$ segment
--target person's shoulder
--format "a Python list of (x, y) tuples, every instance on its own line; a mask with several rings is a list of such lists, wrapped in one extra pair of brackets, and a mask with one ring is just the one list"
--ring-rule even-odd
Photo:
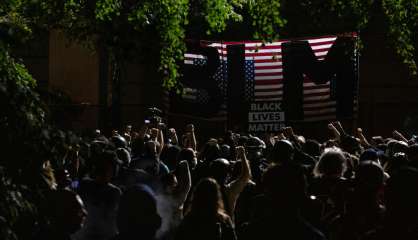
[(278, 232), (280, 232), (280, 229), (276, 228), (275, 228), (271, 225), (274, 225), (274, 221), (270, 221), (273, 219), (258, 218), (244, 224), (240, 227), (241, 229), (239, 232), (239, 238), (242, 239), (246, 240), (261, 239), (270, 239), (272, 235), (273, 236), (277, 236)]
[(88, 176), (80, 180), (80, 184), (84, 185), (88, 185), (93, 183), (95, 181), (90, 177)]
[(318, 240), (326, 240), (326, 238), (324, 234), (305, 220), (302, 220), (302, 226), (301, 232), (303, 232), (305, 236), (303, 237), (307, 239)]
[(160, 175), (166, 175), (170, 173), (170, 171), (166, 164), (164, 164), (161, 160), (159, 163), (160, 171)]
[(82, 192), (93, 187), (94, 183), (94, 180), (89, 177), (87, 177), (82, 179), (81, 179), (79, 183), (78, 192)]
[(109, 190), (110, 191), (115, 194), (121, 195), (122, 193), (121, 189), (117, 186), (111, 183), (110, 182), (107, 186)]

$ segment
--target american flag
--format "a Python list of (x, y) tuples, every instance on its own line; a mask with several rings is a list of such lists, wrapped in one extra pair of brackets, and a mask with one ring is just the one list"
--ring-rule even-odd
[[(281, 48), (283, 43), (288, 42), (287, 40), (264, 44), (260, 42), (245, 43), (246, 73), (248, 79), (254, 78), (253, 97), (253, 101), (282, 101), (283, 97), (283, 69)], [(318, 85), (305, 76), (304, 78), (303, 89), (304, 102), (303, 106), (304, 114), (304, 121), (310, 121), (332, 119), (336, 119), (336, 102), (331, 99), (330, 82), (324, 84)], [(307, 39), (318, 60), (322, 61), (325, 57), (337, 38), (336, 36), (328, 36), (326, 37)], [(248, 88), (253, 87), (249, 84)]]
[[(226, 121), (227, 115), (226, 105), (227, 91), (227, 80), (228, 76), (227, 65), (227, 57), (222, 52), (222, 45), (217, 43), (215, 43), (206, 45), (209, 47), (216, 47), (220, 56), (220, 64), (217, 69), (216, 72), (212, 78), (217, 84), (222, 94), (223, 99), (223, 103), (220, 108), (218, 113), (209, 119), (205, 120), (218, 121)], [(198, 102), (204, 105), (208, 100), (207, 94), (200, 90), (193, 89), (185, 87), (184, 92), (183, 99)], [(207, 65), (207, 57), (203, 55), (197, 54), (185, 53), (184, 58), (184, 64), (188, 64), (198, 66)]]
[[(227, 46), (235, 44), (244, 44), (245, 48), (245, 96), (247, 101), (283, 101), (283, 81), (282, 44), (291, 40), (281, 40), (268, 43), (263, 43), (259, 41), (225, 42), (217, 42), (207, 43), (208, 46), (217, 48), (220, 56), (221, 64), (217, 72), (213, 78), (221, 89), (226, 101), (227, 83)], [(304, 75), (303, 92), (303, 103), (304, 121), (312, 121), (331, 120), (336, 119), (336, 102), (331, 96), (331, 85), (329, 81), (324, 84), (314, 84), (308, 77)], [(338, 36), (324, 36), (315, 38), (303, 39), (308, 42), (318, 60), (323, 61), (336, 40)], [(194, 54), (185, 54), (184, 64), (206, 64), (205, 60), (205, 56)], [(217, 117), (222, 120), (226, 118), (226, 106), (224, 105)]]

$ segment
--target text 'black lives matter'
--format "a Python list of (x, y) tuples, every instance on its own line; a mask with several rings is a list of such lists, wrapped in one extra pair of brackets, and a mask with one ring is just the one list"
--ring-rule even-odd
[(285, 115), (282, 110), (280, 102), (255, 102), (250, 104), (250, 107), (248, 113), (248, 132), (278, 132), (283, 126), (284, 128)]

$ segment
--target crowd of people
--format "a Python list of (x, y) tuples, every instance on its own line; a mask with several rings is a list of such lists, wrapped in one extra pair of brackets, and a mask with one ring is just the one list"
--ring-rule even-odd
[(280, 132), (266, 134), (262, 136), (246, 135), (228, 131), (222, 137), (210, 138), (205, 142), (197, 142), (195, 126), (188, 124), (180, 136), (174, 128), (164, 128), (159, 124), (147, 123), (137, 132), (128, 126), (122, 131), (113, 131), (111, 136), (105, 137), (97, 129), (93, 137), (72, 148), (59, 166), (44, 166), (54, 169), (42, 211), (46, 220), (35, 234), (35, 239), (114, 240), (142, 239), (183, 240), (193, 239), (212, 240), (250, 240), (275, 239), (320, 240), (324, 239), (339, 240), (418, 239), (418, 138), (407, 139), (396, 130), (390, 138), (376, 137), (367, 139), (360, 128), (353, 134), (347, 133), (339, 122), (333, 122), (324, 127), (324, 131), (330, 131), (330, 139), (322, 143), (295, 133), (291, 127), (285, 127)]

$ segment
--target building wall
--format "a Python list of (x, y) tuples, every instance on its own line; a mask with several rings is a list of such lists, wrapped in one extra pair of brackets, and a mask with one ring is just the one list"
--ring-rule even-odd
[(99, 67), (98, 56), (91, 51), (79, 45), (69, 43), (65, 38), (63, 34), (57, 31), (51, 31), (49, 41), (49, 87), (52, 91), (57, 90), (62, 91), (70, 96), (74, 105), (72, 108), (78, 108), (78, 113), (70, 127), (77, 128), (93, 128), (97, 126), (99, 105)]
[(406, 121), (410, 118), (418, 115), (418, 79), (409, 75), (405, 67), (400, 61), (393, 50), (388, 40), (382, 35), (372, 33), (363, 37), (364, 47), (360, 61), (360, 110), (359, 114), (358, 125), (364, 128), (365, 132), (371, 134), (389, 136), (394, 129), (398, 129), (407, 132), (410, 130), (406, 125)]

